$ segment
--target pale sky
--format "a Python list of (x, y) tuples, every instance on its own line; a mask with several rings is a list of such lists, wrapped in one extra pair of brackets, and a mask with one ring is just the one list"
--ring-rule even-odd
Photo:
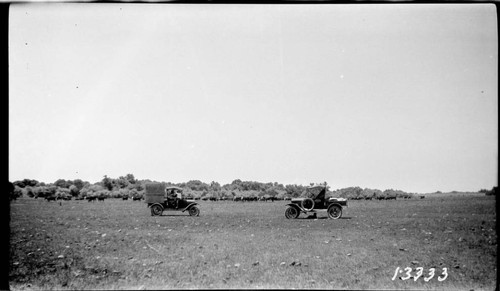
[(104, 175), (114, 178), (131, 173), (137, 178), (178, 183), (193, 180), (226, 184), (236, 180), (308, 185), (326, 181), (334, 189), (355, 186), (384, 190), (389, 188), (421, 193), (440, 191), (477, 191), (498, 185), (498, 43), (495, 5), (488, 4), (281, 5), (91, 4), (46, 4), (13, 4), (10, 9), (9, 46), (9, 180), (34, 179), (48, 183), (61, 179), (82, 179), (92, 183), (102, 180)]

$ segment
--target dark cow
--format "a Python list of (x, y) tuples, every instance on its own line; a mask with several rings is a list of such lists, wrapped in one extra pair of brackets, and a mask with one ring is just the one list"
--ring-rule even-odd
[(44, 198), (48, 201), (56, 201), (56, 197), (54, 196), (49, 196)]
[(256, 201), (259, 199), (256, 197), (243, 197), (243, 201), (248, 201), (248, 202), (252, 201)]
[(89, 201), (87, 202), (96, 202), (94, 201), (98, 198), (94, 196), (89, 196), (85, 198)]
[(106, 197), (102, 196), (100, 196), (96, 199), (98, 199), (98, 201), (104, 201)]
[(128, 200), (128, 196), (124, 196), (123, 195), (122, 200)]

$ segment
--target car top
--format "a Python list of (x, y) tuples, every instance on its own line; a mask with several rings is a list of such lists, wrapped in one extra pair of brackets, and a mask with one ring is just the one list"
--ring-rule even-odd
[(168, 190), (173, 189), (182, 190), (184, 189), (176, 186), (168, 186), (164, 189)]

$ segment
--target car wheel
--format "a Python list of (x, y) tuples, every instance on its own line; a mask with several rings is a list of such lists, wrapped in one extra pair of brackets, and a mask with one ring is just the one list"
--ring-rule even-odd
[(342, 208), (340, 206), (336, 205), (331, 205), (328, 209), (328, 217), (331, 219), (337, 219), (341, 217), (342, 215)]
[(291, 206), (287, 208), (285, 212), (285, 217), (288, 219), (294, 219), (298, 217), (299, 216), (299, 212), (297, 208)]
[(302, 208), (304, 208), (304, 210), (309, 211), (313, 210), (315, 205), (314, 201), (310, 198), (305, 198), (301, 203)]
[(163, 210), (162, 206), (161, 206), (157, 204), (152, 206), (151, 207), (151, 212), (152, 216), (160, 216), (162, 214)]
[(199, 216), (200, 211), (198, 207), (194, 206), (192, 206), (188, 211), (190, 216)]

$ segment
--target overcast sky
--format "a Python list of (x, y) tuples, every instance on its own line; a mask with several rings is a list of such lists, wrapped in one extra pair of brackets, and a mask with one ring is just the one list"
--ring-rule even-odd
[(498, 42), (495, 6), (486, 4), (364, 5), (270, 5), (12, 4), (10, 11), (9, 47), (9, 179), (13, 181), (27, 178), (50, 183), (60, 179), (82, 179), (92, 183), (102, 180), (104, 175), (115, 178), (131, 173), (137, 178), (178, 183), (196, 180), (225, 184), (237, 180), (307, 185), (326, 181), (333, 189), (356, 186), (385, 190), (390, 188), (422, 193), (438, 191), (477, 191), (498, 185)]

